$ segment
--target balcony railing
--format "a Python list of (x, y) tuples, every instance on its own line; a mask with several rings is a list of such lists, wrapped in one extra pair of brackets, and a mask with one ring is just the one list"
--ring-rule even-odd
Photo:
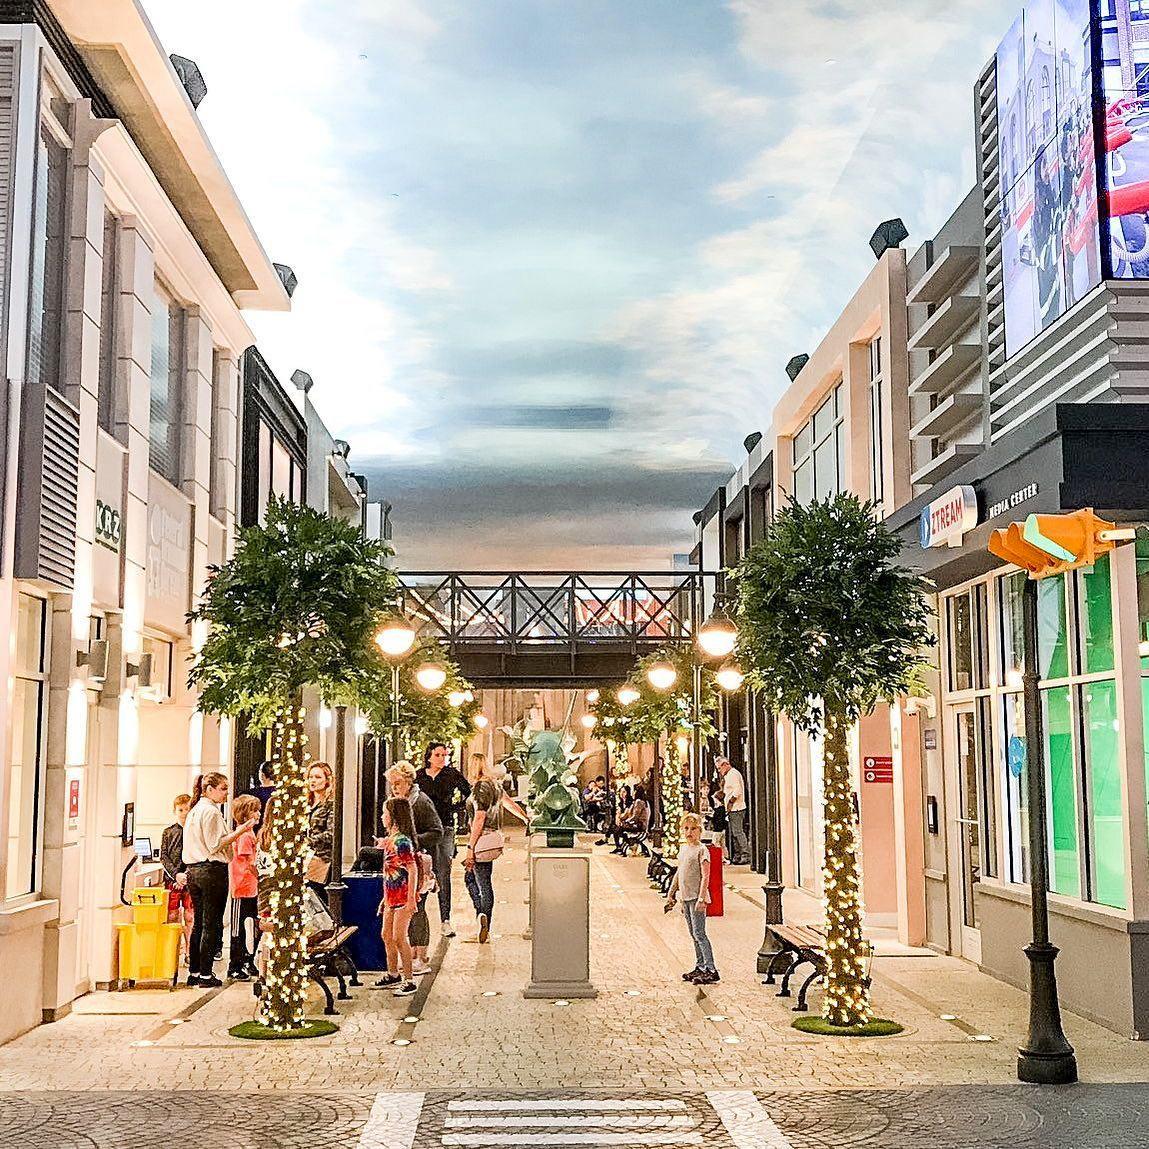
[(688, 642), (702, 619), (704, 601), (712, 601), (717, 575), (697, 572), (622, 573), (618, 572), (406, 572), (401, 574), (403, 611), (425, 634), (439, 639), (451, 648), (468, 646), (497, 647), (511, 650), (561, 646), (571, 649), (604, 645), (652, 649), (668, 643)]

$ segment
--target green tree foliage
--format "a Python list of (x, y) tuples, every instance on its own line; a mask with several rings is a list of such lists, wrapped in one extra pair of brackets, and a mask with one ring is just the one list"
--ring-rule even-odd
[(766, 538), (754, 546), (730, 575), (737, 595), (738, 657), (766, 707), (786, 715), (799, 728), (823, 736), (824, 811), (826, 835), (824, 878), (828, 967), (823, 1006), (824, 1020), (838, 1026), (864, 1025), (870, 1018), (862, 921), (861, 878), (857, 853), (857, 831), (849, 756), (849, 736), (852, 726), (879, 703), (910, 691), (923, 648), (934, 642), (929, 629), (928, 583), (897, 563), (901, 543), (874, 515), (873, 506), (850, 494), (802, 505), (791, 502), (776, 517)]
[[(422, 640), (400, 666), (399, 679), (400, 722), (404, 752), (416, 765), (423, 749), (432, 741), (452, 742), (456, 740), (468, 741), (475, 733), (474, 719), (481, 709), (472, 685), (462, 674), (458, 666), (447, 657), (437, 640)], [(379, 737), (388, 737), (393, 718), (392, 676), (390, 664), (384, 664), (364, 685), (359, 704), (366, 714), (372, 731)], [(435, 692), (427, 692), (419, 686), (416, 676), (418, 669), (428, 663), (435, 663), (443, 668), (447, 676), (443, 686)], [(456, 706), (451, 705), (451, 694), (472, 696)]]
[(382, 544), (364, 539), (357, 526), (275, 498), (268, 505), (265, 523), (242, 531), (234, 554), (222, 567), (213, 568), (199, 607), (188, 616), (193, 622), (209, 624), (207, 634), (188, 678), (204, 711), (245, 717), (253, 730), (273, 727), (278, 774), (272, 821), (270, 904), (272, 932), (265, 992), (261, 1000), (262, 1021), (280, 1033), (303, 1027), (307, 966), (302, 920), (307, 827), (306, 752), (299, 698), (304, 686), (314, 686), (332, 703), (355, 703), (378, 674), (382, 659), (373, 638), (380, 618), (396, 602), (397, 578), (383, 563), (391, 551)]

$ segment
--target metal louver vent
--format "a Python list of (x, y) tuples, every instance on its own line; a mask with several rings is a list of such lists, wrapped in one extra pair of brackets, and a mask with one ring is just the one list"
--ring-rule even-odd
[(985, 225), (985, 352), (988, 364), (991, 396), (996, 377), (1005, 363), (1005, 327), (1001, 208), (1000, 157), (996, 72), (996, 60), (992, 60), (982, 74), (976, 89), (979, 146), (977, 157), (979, 182), (982, 190)]
[(15, 572), (17, 577), (39, 580), (61, 588), (71, 588), (74, 582), (78, 476), (79, 472), (79, 414), (63, 397), (51, 389), (30, 388), (27, 392), (18, 499), (19, 505)]

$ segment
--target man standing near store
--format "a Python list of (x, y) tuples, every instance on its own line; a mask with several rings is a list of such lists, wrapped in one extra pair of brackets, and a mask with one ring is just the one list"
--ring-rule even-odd
[(431, 742), (424, 754), (424, 767), (417, 773), (416, 780), (419, 790), (431, 799), (443, 825), (443, 833), (432, 855), (434, 872), (438, 887), (438, 897), (443, 937), (452, 937), (456, 935), (450, 921), (452, 896), (451, 874), (456, 845), (455, 835), (458, 815), (471, 793), (471, 786), (461, 772), (448, 764), (449, 750), (443, 742)]
[(749, 863), (746, 833), (746, 813), (747, 809), (744, 780), (741, 771), (733, 767), (728, 758), (720, 756), (715, 759), (715, 766), (723, 781), (723, 803), (727, 812), (727, 852), (730, 865), (743, 865)]

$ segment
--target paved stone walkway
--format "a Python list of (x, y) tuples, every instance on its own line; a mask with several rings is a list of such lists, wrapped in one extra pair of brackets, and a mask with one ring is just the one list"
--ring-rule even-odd
[[(0, 1149), (18, 1146), (139, 1146), (163, 1129), (163, 1145), (219, 1148), (326, 1144), (406, 1149), (412, 1145), (377, 1139), (374, 1113), (399, 1130), (418, 1097), (411, 1133), (419, 1147), (481, 1148), (493, 1129), (500, 1145), (706, 1144), (731, 1149), (835, 1145), (1148, 1146), (1149, 1085), (1149, 1066), (1149, 1045), (1132, 1042), (1070, 1014), (1065, 1019), (1086, 1084), (1070, 1090), (1034, 1090), (1016, 1085), (1013, 1059), (1027, 1022), (1025, 996), (962, 962), (881, 942), (873, 968), (877, 1011), (905, 1023), (906, 1033), (893, 1039), (830, 1040), (802, 1035), (790, 1027), (794, 1013), (754, 973), (761, 926), (759, 878), (734, 870), (725, 916), (710, 923), (723, 982), (701, 991), (678, 977), (693, 955), (680, 915), (663, 916), (659, 897), (646, 885), (644, 861), (597, 855), (592, 868), (592, 975), (600, 997), (562, 1005), (520, 997), (528, 978), (524, 857), (517, 845), (497, 864), (494, 944), (482, 947), (456, 940), (441, 945), (435, 978), (416, 999), (362, 988), (340, 1005), (340, 1032), (327, 1039), (279, 1043), (236, 1042), (227, 1027), (254, 1014), (250, 987), (89, 995), (69, 1018), (0, 1047)], [(576, 1130), (617, 1139), (572, 1142), (569, 1124), (532, 1128), (505, 1104), (486, 1119), (517, 1117), (519, 1124), (474, 1125), (482, 1113), (449, 1110), (451, 1102), (590, 1098), (618, 1102), (681, 1101), (663, 1112), (613, 1109), (606, 1114), (643, 1120)], [(788, 893), (787, 917), (797, 920), (812, 910), (804, 895)], [(647, 1117), (691, 1119), (653, 1125)]]

